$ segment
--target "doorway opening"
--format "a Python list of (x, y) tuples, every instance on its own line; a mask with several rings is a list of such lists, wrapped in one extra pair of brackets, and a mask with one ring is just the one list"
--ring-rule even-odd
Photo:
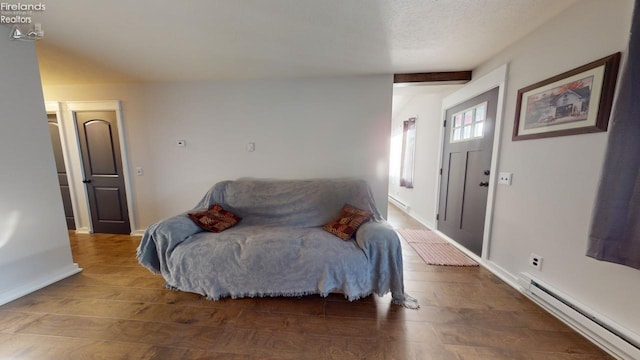
[[(439, 154), (438, 145), (440, 141), (442, 110), (442, 102), (444, 98), (456, 90), (460, 89), (462, 85), (441, 85), (426, 84), (422, 85), (403, 86), (395, 85), (393, 91), (392, 116), (390, 148), (389, 189), (389, 203), (411, 216), (427, 227), (434, 228), (435, 224), (431, 218), (435, 211), (434, 204), (437, 199), (436, 191), (438, 178), (436, 173), (439, 166)], [(413, 145), (413, 152), (406, 149), (407, 144)], [(415, 134), (410, 134), (408, 130), (412, 130)]]
[(72, 198), (72, 193), (69, 182), (69, 175), (67, 170), (68, 156), (64, 149), (64, 136), (62, 127), (61, 114), (57, 104), (47, 105), (47, 120), (56, 169), (67, 227), (68, 230), (76, 230), (76, 225), (75, 221), (74, 208)]
[[(497, 180), (497, 156), (499, 147), (502, 111), (507, 66), (504, 65), (465, 85), (433, 85), (404, 87), (394, 86), (393, 100), (389, 180), (389, 203), (395, 206), (455, 245), (463, 248), (467, 254), (476, 260), (487, 259), (494, 194)], [(466, 244), (463, 235), (446, 230), (440, 223), (443, 213), (450, 214), (452, 209), (446, 207), (455, 204), (452, 198), (447, 198), (450, 185), (445, 186), (441, 192), (441, 174), (449, 174), (453, 161), (465, 165), (470, 164), (479, 168), (461, 172), (456, 178), (462, 191), (457, 194), (463, 200), (478, 192), (487, 202), (478, 206), (486, 212), (475, 218), (457, 218), (457, 227), (469, 225), (467, 220), (473, 220), (476, 230), (476, 245)], [(402, 123), (410, 118), (415, 118), (416, 123), (413, 189), (400, 186), (402, 139)], [(486, 139), (485, 153), (472, 149), (465, 151), (464, 156), (445, 156), (445, 138), (452, 144), (471, 143)], [(490, 104), (496, 108), (490, 116), (495, 119), (495, 125), (487, 121), (488, 107), (486, 100), (474, 105), (464, 106), (465, 102), (493, 89), (497, 98)], [(478, 166), (474, 159), (485, 157), (484, 163)], [(460, 123), (455, 123), (456, 114), (460, 114)], [(493, 137), (487, 137), (487, 130), (492, 130)], [(481, 191), (470, 191), (472, 186), (476, 187)], [(453, 109), (453, 113), (447, 114), (446, 109)], [(448, 117), (449, 126), (444, 122)]]
[(135, 231), (131, 187), (120, 101), (69, 101), (67, 102), (46, 102), (50, 132), (56, 160), (67, 221), (70, 231), (74, 228), (76, 233), (89, 233), (130, 234)]

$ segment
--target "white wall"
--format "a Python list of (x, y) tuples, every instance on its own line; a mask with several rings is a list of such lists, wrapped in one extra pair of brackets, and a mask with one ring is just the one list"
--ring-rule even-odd
[[(512, 187), (496, 186), (491, 238), (489, 242), (489, 260), (514, 280), (522, 272), (528, 272), (584, 305), (624, 327), (640, 339), (640, 313), (636, 310), (640, 299), (640, 271), (628, 267), (598, 261), (585, 256), (592, 210), (605, 151), (608, 133), (600, 133), (515, 142), (511, 140), (518, 89), (606, 56), (626, 49), (633, 5), (632, 0), (609, 2), (597, 0), (582, 0), (545, 25), (473, 71), (476, 79), (508, 62), (509, 66), (498, 166), (498, 171), (514, 172)], [(401, 189), (391, 170), (390, 194), (411, 206), (410, 214), (431, 228), (436, 199), (437, 157), (440, 145), (441, 101), (435, 94), (416, 95), (398, 108), (394, 107), (393, 134), (402, 134), (402, 121), (418, 114), (415, 189)], [(545, 258), (540, 272), (528, 266), (528, 256), (533, 252)], [(392, 150), (391, 164), (399, 163), (399, 150)]]
[[(396, 199), (409, 206), (407, 213), (433, 229), (436, 210), (435, 204), (437, 199), (436, 187), (438, 187), (439, 155), (438, 149), (442, 125), (442, 100), (447, 95), (461, 87), (460, 85), (440, 86), (400, 87), (394, 88), (394, 98), (406, 98), (394, 102), (392, 125), (389, 180), (389, 194)], [(402, 149), (403, 121), (416, 116), (416, 151), (414, 173), (414, 187), (410, 189), (399, 187), (400, 169)]]
[[(604, 157), (608, 133), (600, 133), (513, 142), (511, 138), (518, 89), (606, 56), (626, 48), (633, 4), (632, 0), (603, 1), (599, 0), (582, 0), (542, 27), (474, 71), (474, 77), (480, 76), (505, 63), (510, 63), (498, 169), (514, 173), (512, 187), (499, 186), (496, 190), (492, 237), (490, 241), (489, 259), (513, 275), (523, 272), (529, 272), (585, 305), (632, 331), (640, 338), (640, 311), (636, 308), (640, 301), (640, 271), (626, 267), (598, 261), (585, 256), (589, 227), (595, 195)], [(528, 255), (533, 252), (544, 257), (542, 272), (527, 266)]]
[[(135, 174), (135, 164), (143, 164), (149, 153), (148, 140), (145, 122), (137, 120), (145, 118), (144, 99), (145, 87), (141, 85), (93, 85), (87, 86), (44, 88), (46, 100), (56, 99), (85, 101), (106, 100), (122, 100), (121, 104), (124, 120), (124, 129), (120, 129), (125, 138), (130, 174)], [(84, 232), (88, 231), (90, 227), (86, 193), (84, 192), (83, 175), (74, 120), (70, 116), (66, 108), (67, 103), (61, 102), (62, 114), (60, 119), (65, 136), (66, 143), (64, 144), (70, 161), (67, 165), (67, 170), (71, 188), (76, 194), (76, 224), (78, 231)], [(133, 181), (131, 194), (133, 199), (133, 212), (136, 216), (134, 220), (136, 225), (142, 229), (156, 221), (155, 208), (153, 204), (155, 183), (153, 176), (139, 176), (132, 175), (131, 180)], [(58, 96), (52, 97), (46, 96), (49, 91)], [(65, 94), (72, 94), (67, 98)]]
[(0, 25), (0, 105), (2, 112), (2, 130), (0, 134), (0, 227), (0, 305), (77, 272), (78, 268), (72, 261), (61, 196), (58, 184), (40, 82), (34, 43), (9, 40), (9, 28)]
[[(136, 222), (141, 229), (158, 220), (192, 208), (212, 185), (218, 181), (243, 177), (297, 178), (332, 177), (358, 177), (368, 180), (381, 211), (386, 214), (388, 179), (388, 162), (392, 85), (392, 76), (379, 76), (315, 79), (243, 81), (85, 86), (44, 86), (45, 99), (58, 101), (122, 99), (130, 169), (134, 175), (136, 166), (144, 167), (144, 176), (132, 176), (136, 211)], [(255, 141), (256, 152), (246, 152), (246, 144)], [(179, 139), (187, 140), (186, 148), (176, 147), (175, 143)]]

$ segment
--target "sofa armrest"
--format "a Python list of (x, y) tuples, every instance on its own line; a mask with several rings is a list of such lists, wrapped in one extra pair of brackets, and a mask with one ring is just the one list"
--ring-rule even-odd
[(397, 233), (386, 221), (372, 222), (364, 223), (357, 231), (355, 240), (358, 245), (364, 252), (368, 259), (370, 275), (376, 292), (381, 295), (391, 290), (393, 299), (398, 303), (404, 303), (405, 297), (403, 279), (403, 264), (401, 243)]
[(145, 231), (137, 251), (137, 258), (141, 265), (155, 273), (161, 273), (166, 267), (166, 260), (176, 246), (192, 235), (200, 232), (203, 230), (191, 220), (186, 212), (158, 222), (149, 226)]
[(383, 249), (389, 247), (400, 247), (400, 241), (396, 232), (388, 222), (384, 221), (378, 222), (374, 221), (366, 222), (358, 228), (355, 238), (357, 244), (368, 256), (371, 250), (375, 248)]

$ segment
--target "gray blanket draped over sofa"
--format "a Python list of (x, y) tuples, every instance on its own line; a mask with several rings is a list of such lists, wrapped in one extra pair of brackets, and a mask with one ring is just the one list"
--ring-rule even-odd
[[(285, 180), (241, 179), (219, 182), (213, 186), (191, 212), (208, 209), (215, 202), (244, 219), (236, 226), (219, 233), (204, 232), (185, 213), (163, 220), (148, 227), (141, 241), (137, 254), (139, 262), (148, 269), (163, 276), (169, 288), (201, 294), (215, 300), (229, 296), (233, 298), (263, 296), (298, 296), (314, 294), (325, 296), (332, 292), (339, 292), (352, 301), (372, 294), (383, 295), (391, 291), (393, 302), (411, 308), (418, 308), (417, 301), (404, 293), (402, 251), (397, 233), (379, 214), (367, 183), (361, 180), (347, 179)], [(344, 241), (323, 230), (322, 226), (337, 216), (345, 203), (373, 213), (373, 219), (360, 227), (352, 240)]]

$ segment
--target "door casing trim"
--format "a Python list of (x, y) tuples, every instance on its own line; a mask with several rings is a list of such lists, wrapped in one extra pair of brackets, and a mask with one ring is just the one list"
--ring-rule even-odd
[[(116, 115), (124, 180), (130, 226), (132, 234), (137, 229), (135, 221), (134, 210), (133, 192), (126, 145), (125, 127), (123, 121), (121, 101), (117, 100), (106, 100), (104, 101), (68, 101), (63, 103), (63, 107), (66, 120), (72, 124), (74, 140), (72, 138), (75, 148), (73, 161), (77, 163), (79, 167), (80, 174), (84, 174), (82, 158), (80, 151), (79, 137), (77, 129), (74, 119), (74, 112), (79, 111), (115, 111)], [(81, 186), (82, 191), (75, 191), (77, 198), (77, 204), (87, 216), (86, 223), (82, 221), (82, 226), (81, 230), (76, 232), (84, 232), (83, 230), (88, 230), (86, 232), (93, 233), (93, 226), (91, 222), (91, 217), (87, 190), (85, 186)], [(73, 182), (77, 185), (79, 178), (74, 177)], [(78, 224), (78, 218), (76, 218), (76, 224)]]
[[(498, 86), (498, 97), (496, 118), (494, 128), (494, 137), (492, 151), (491, 165), (490, 169), (491, 173), (489, 181), (483, 238), (482, 253), (482, 259), (489, 259), (490, 255), (489, 249), (491, 236), (491, 228), (493, 216), (493, 211), (497, 181), (497, 170), (499, 158), (499, 151), (501, 142), (502, 122), (504, 107), (504, 97), (506, 90), (506, 85), (508, 70), (508, 64), (504, 64), (485, 75), (468, 83), (464, 87), (449, 95), (443, 99), (442, 114), (442, 119), (446, 120), (446, 110), (473, 98)], [(438, 171), (438, 178), (435, 189), (436, 195), (433, 223), (437, 230), (437, 224), (436, 215), (438, 213), (440, 198), (440, 184), (441, 176)], [(443, 167), (442, 159), (444, 144), (444, 127), (441, 127), (439, 151), (438, 156), (438, 170)]]
[(80, 217), (78, 213), (78, 208), (77, 189), (74, 182), (72, 180), (75, 176), (72, 165), (71, 167), (71, 154), (68, 145), (69, 142), (65, 131), (66, 119), (64, 118), (61, 103), (56, 101), (46, 101), (45, 104), (46, 114), (55, 114), (59, 124), (58, 128), (61, 141), (63, 157), (67, 174), (73, 217), (76, 224), (76, 232), (88, 231), (90, 229), (83, 229), (78, 226), (78, 220)]

